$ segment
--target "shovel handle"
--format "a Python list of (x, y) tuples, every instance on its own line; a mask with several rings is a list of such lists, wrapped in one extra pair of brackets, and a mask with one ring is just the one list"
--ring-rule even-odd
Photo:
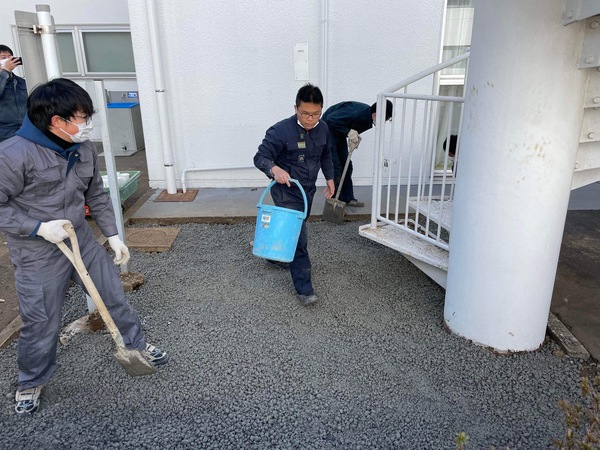
[(341, 190), (349, 165), (354, 149), (350, 150), (343, 170), (337, 190), (335, 198), (336, 201), (338, 201)]
[(69, 223), (62, 226), (69, 236), (71, 244), (72, 250), (62, 241), (56, 244), (58, 247), (69, 260), (75, 268), (79, 275), (95, 305), (117, 346), (125, 347), (124, 342), (120, 333), (101, 297), (86, 268), (81, 256), (76, 233), (72, 224)]

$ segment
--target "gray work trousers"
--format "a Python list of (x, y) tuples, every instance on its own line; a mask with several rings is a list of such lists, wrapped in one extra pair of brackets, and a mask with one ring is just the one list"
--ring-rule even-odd
[[(62, 309), (67, 291), (71, 280), (82, 286), (82, 282), (74, 267), (57, 246), (39, 237), (34, 239), (16, 239), (9, 237), (8, 242), (11, 259), (15, 267), (16, 286), (22, 323), (18, 344), (18, 391), (47, 383), (57, 370), (56, 353), (61, 324)], [(95, 239), (89, 225), (86, 223), (76, 230), (82, 258), (99, 293), (123, 337), (126, 346), (130, 348), (144, 349), (145, 341), (139, 317), (126, 300), (119, 274), (118, 268), (114, 265), (109, 254)], [(66, 242), (70, 248), (68, 238)]]

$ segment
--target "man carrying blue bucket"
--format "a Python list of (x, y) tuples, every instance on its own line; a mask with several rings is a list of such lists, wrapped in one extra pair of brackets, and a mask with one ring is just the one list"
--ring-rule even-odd
[(323, 96), (319, 88), (307, 83), (297, 92), (294, 115), (277, 123), (269, 128), (254, 158), (254, 165), (277, 183), (271, 189), (271, 196), (276, 206), (301, 211), (305, 208), (302, 192), (294, 183), (290, 183), (290, 178), (298, 180), (305, 192), (308, 204), (307, 216), (302, 225), (293, 261), (289, 265), (291, 276), (301, 304), (309, 305), (318, 301), (311, 282), (311, 263), (308, 255), (306, 225), (316, 188), (316, 181), (320, 168), (328, 182), (324, 192), (326, 198), (331, 198), (334, 193), (334, 170), (330, 151), (327, 142), (329, 132), (326, 123), (319, 121), (323, 106)]

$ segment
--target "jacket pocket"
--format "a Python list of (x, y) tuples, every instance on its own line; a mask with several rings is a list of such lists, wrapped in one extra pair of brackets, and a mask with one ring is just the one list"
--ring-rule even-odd
[(61, 183), (61, 179), (59, 167), (58, 165), (35, 170), (33, 172), (32, 181), (35, 187), (35, 192), (43, 196), (47, 196), (53, 194), (57, 188)]
[(94, 174), (94, 168), (93, 164), (86, 163), (81, 161), (76, 164), (74, 169), (77, 176), (81, 182), (84, 191), (86, 190)]

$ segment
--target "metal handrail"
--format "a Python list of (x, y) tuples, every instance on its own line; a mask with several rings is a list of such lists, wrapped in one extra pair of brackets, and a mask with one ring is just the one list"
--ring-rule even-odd
[[(370, 226), (375, 229), (379, 223), (402, 228), (408, 232), (441, 248), (449, 249), (448, 237), (442, 231), (442, 216), (449, 216), (454, 190), (454, 176), (458, 162), (458, 142), (456, 148), (453, 169), (449, 171), (448, 158), (451, 130), (449, 125), (445, 138), (449, 146), (443, 157), (441, 176), (436, 171), (436, 150), (443, 135), (439, 140), (436, 134), (438, 129), (440, 105), (464, 104), (464, 97), (438, 95), (440, 71), (469, 59), (469, 51), (423, 71), (391, 86), (378, 95), (376, 124), (384, 124), (378, 127), (375, 140), (373, 195)], [(408, 93), (408, 87), (430, 76), (434, 77), (432, 85), (432, 94)], [(386, 100), (392, 100), (394, 107), (394, 116), (390, 125), (385, 123)], [(448, 111), (448, 122), (452, 124), (454, 105)], [(439, 218), (432, 218), (433, 209), (439, 210)], [(398, 164), (397, 173), (393, 176), (393, 164)], [(462, 106), (460, 107), (459, 129), (462, 122)], [(385, 158), (386, 148), (390, 154), (389, 160)], [(387, 179), (382, 175), (387, 166)], [(403, 189), (405, 198), (403, 205), (401, 200)], [(385, 202), (382, 207), (382, 194)], [(415, 219), (410, 218), (413, 212)], [(386, 139), (387, 131), (390, 137)]]

